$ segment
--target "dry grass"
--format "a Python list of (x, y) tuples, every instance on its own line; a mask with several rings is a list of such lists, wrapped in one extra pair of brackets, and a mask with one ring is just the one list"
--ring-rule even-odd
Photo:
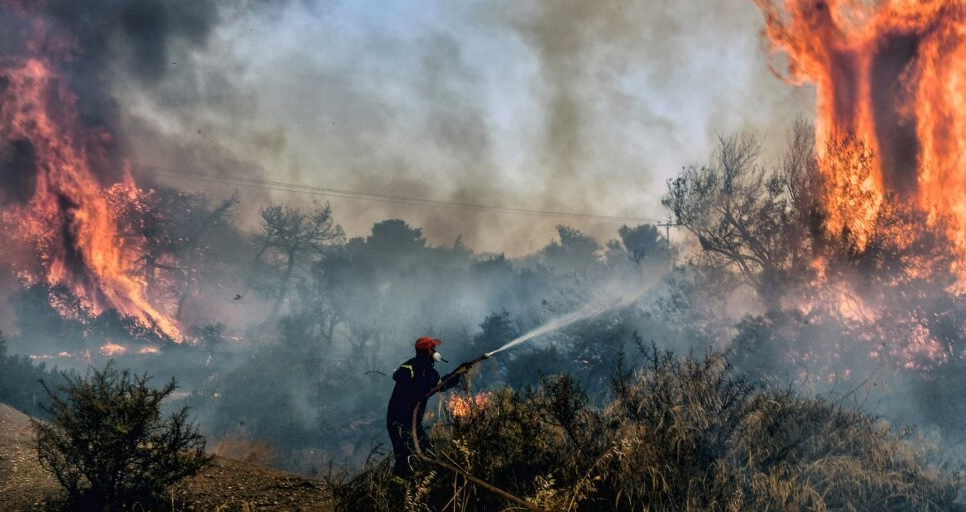
[[(822, 398), (802, 396), (791, 391), (753, 386), (734, 373), (720, 354), (680, 358), (651, 348), (645, 351), (647, 365), (633, 371), (618, 366), (612, 380), (613, 398), (605, 408), (593, 408), (573, 379), (563, 376), (545, 379), (539, 386), (521, 392), (505, 389), (492, 393), (485, 406), (432, 428), (436, 457), (542, 508), (562, 512), (724, 511), (966, 511), (955, 498), (964, 481), (960, 475), (928, 464), (928, 442), (897, 436), (887, 423)], [(432, 467), (422, 467), (415, 482), (408, 489), (390, 485), (388, 459), (375, 453), (362, 471), (352, 476), (347, 470), (329, 475), (338, 510), (358, 512), (419, 511), (479, 511), (520, 510), (514, 505), (474, 485), (463, 475)]]
[(278, 465), (280, 458), (278, 450), (268, 442), (252, 440), (241, 434), (233, 433), (219, 440), (211, 450), (212, 454), (263, 466), (274, 467)]

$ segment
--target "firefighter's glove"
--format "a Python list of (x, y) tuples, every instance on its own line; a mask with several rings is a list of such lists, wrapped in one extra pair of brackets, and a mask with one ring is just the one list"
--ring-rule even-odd
[(470, 362), (466, 362), (462, 364), (457, 368), (456, 373), (460, 374), (464, 374), (468, 372), (472, 369), (473, 365), (474, 364)]

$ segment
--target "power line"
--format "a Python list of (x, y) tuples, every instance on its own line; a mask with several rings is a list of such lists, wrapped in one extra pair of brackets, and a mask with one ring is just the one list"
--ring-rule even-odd
[(661, 228), (665, 228), (666, 234), (665, 238), (666, 240), (666, 245), (667, 249), (670, 249), (670, 228), (680, 226), (680, 224), (676, 222), (672, 222), (671, 214), (668, 214), (666, 221), (657, 223), (655, 227)]
[(584, 218), (611, 221), (657, 222), (653, 219), (624, 216), (615, 216), (580, 213), (525, 209), (469, 203), (463, 203), (374, 193), (326, 187), (313, 186), (229, 175), (215, 175), (141, 164), (132, 164), (132, 166), (147, 171), (151, 174), (211, 183), (227, 184), (280, 191), (305, 193), (315, 195), (393, 203), (456, 209), (468, 209), (513, 214), (575, 218)]
[(152, 175), (210, 183), (214, 183), (269, 190), (300, 193), (328, 197), (333, 197), (389, 203), (455, 209), (485, 211), (508, 214), (568, 218), (592, 219), (602, 221), (656, 223), (659, 219), (566, 212), (517, 208), (471, 203), (444, 201), (422, 198), (410, 197), (300, 184), (231, 175), (216, 175), (179, 169), (136, 163), (131, 163), (132, 167)]

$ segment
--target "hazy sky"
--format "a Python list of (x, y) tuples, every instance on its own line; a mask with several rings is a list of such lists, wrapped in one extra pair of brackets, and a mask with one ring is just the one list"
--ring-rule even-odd
[[(705, 161), (718, 134), (745, 128), (767, 130), (771, 139), (780, 140), (795, 116), (812, 112), (812, 90), (789, 87), (770, 74), (759, 39), (762, 20), (751, 1), (707, 0), (703, 2), (588, 0), (357, 1), (292, 1), (223, 9), (203, 44), (170, 42), (168, 72), (153, 80), (119, 80), (114, 86), (131, 146), (127, 151), (133, 163), (390, 195), (517, 208), (660, 219), (666, 215), (659, 203), (666, 181), (685, 164)], [(352, 236), (365, 235), (374, 221), (398, 217), (422, 228), (432, 243), (451, 243), (459, 234), (472, 249), (517, 255), (541, 246), (554, 236), (553, 226), (564, 222), (604, 239), (615, 237), (619, 223), (448, 209), (241, 188), (245, 219), (251, 220), (260, 204), (331, 200), (337, 219)], [(220, 195), (233, 186), (166, 178), (166, 183)]]

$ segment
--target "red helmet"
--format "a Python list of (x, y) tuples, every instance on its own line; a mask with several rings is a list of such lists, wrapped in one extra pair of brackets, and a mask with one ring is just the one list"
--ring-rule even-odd
[(421, 337), (416, 340), (415, 344), (415, 348), (417, 352), (430, 351), (435, 347), (441, 344), (441, 340), (428, 337)]

